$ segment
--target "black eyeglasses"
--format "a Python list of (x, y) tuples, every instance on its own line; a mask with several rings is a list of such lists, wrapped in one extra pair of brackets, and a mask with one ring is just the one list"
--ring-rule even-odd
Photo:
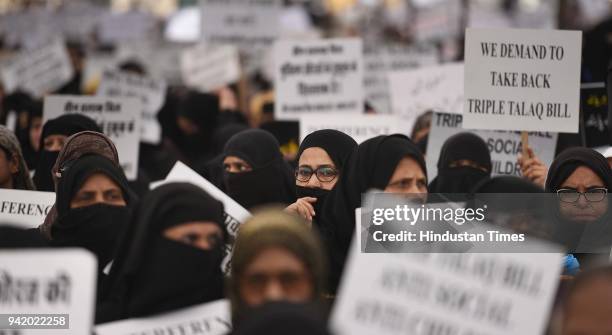
[(307, 166), (300, 166), (295, 173), (295, 177), (298, 181), (303, 182), (308, 182), (314, 173), (320, 182), (331, 182), (336, 178), (338, 174), (337, 170), (330, 166), (320, 166), (316, 169), (312, 169), (311, 167)]
[(582, 194), (588, 202), (599, 202), (604, 200), (608, 192), (607, 188), (593, 188), (586, 190), (586, 192), (579, 192), (573, 189), (561, 189), (557, 190), (557, 194), (559, 198), (562, 202), (573, 203), (577, 202)]

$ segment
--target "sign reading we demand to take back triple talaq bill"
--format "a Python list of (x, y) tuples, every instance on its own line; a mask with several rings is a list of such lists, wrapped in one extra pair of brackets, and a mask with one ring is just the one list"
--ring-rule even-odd
[(464, 128), (531, 131), (578, 132), (579, 110), (581, 50), (581, 31), (569, 31), (507, 29), (467, 29), (465, 47), (465, 89)]

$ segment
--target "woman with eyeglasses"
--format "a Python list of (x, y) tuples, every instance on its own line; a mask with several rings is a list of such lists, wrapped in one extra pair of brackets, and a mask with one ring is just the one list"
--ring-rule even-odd
[(284, 160), (278, 142), (274, 136), (266, 131), (258, 129), (251, 129), (234, 134), (225, 145), (223, 154), (224, 178), (224, 185), (227, 194), (241, 205), (247, 209), (251, 209), (257, 206), (273, 203), (288, 205), (295, 201), (295, 190), (293, 173), (291, 167)]
[(326, 201), (327, 197), (340, 178), (340, 171), (343, 167), (350, 153), (357, 147), (357, 143), (348, 135), (340, 131), (329, 129), (322, 129), (314, 132), (305, 137), (301, 144), (297, 154), (298, 167), (295, 173), (296, 192), (298, 200), (286, 208), (286, 210), (299, 215), (311, 222)]
[(610, 247), (612, 243), (612, 225), (609, 208), (610, 206), (607, 194), (612, 184), (612, 173), (606, 159), (599, 153), (589, 148), (575, 147), (563, 151), (553, 162), (549, 170), (546, 182), (546, 191), (557, 193), (557, 204), (554, 209), (558, 220), (556, 233), (558, 240), (566, 245), (570, 252), (585, 253), (610, 253)]

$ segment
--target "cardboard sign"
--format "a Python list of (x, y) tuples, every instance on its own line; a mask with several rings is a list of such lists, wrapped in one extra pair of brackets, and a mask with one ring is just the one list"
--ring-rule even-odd
[(297, 120), (300, 116), (312, 113), (336, 113), (346, 115), (362, 114), (364, 108), (363, 89), (362, 44), (360, 39), (331, 39), (310, 41), (296, 40), (283, 40), (276, 43), (274, 48), (275, 70), (275, 118), (281, 120)]
[(186, 85), (197, 89), (203, 92), (208, 92), (232, 83), (238, 81), (240, 77), (240, 67), (238, 49), (233, 46), (228, 46), (212, 47), (201, 44), (194, 47), (183, 52), (181, 59), (181, 71)]
[[(521, 176), (520, 167), (517, 162), (518, 154), (522, 152), (521, 132), (475, 130), (462, 129), (462, 115), (435, 113), (432, 118), (431, 129), (428, 138), (426, 161), (429, 179), (432, 180), (437, 174), (437, 164), (442, 146), (449, 137), (458, 133), (465, 132), (476, 134), (484, 140), (488, 147), (491, 155), (493, 176), (502, 175), (508, 175)], [(554, 158), (558, 134), (556, 133), (544, 132), (533, 132), (529, 134), (529, 145), (537, 156), (546, 166), (550, 166)]]
[(565, 132), (578, 133), (579, 110), (581, 47), (582, 33), (577, 31), (532, 30), (518, 29), (476, 29), (468, 28), (466, 32), (465, 51), (465, 110), (464, 128), (479, 129)]
[(406, 122), (393, 115), (387, 115), (365, 114), (353, 116), (349, 118), (339, 115), (317, 114), (319, 115), (307, 115), (300, 118), (300, 142), (309, 134), (315, 131), (323, 129), (334, 129), (343, 132), (352, 137), (358, 144), (370, 138), (380, 135), (387, 135), (397, 133), (408, 135), (411, 131), (406, 126)]
[(46, 216), (55, 202), (55, 192), (47, 192), (16, 190), (0, 189), (0, 222), (21, 227), (28, 229), (37, 227), (44, 222)]
[(540, 334), (544, 332), (559, 278), (563, 254), (553, 249), (548, 253), (531, 254), (527, 253), (495, 253), (449, 254), (437, 253), (423, 254), (363, 253), (359, 250), (361, 238), (361, 226), (359, 217), (358, 225), (330, 321), (332, 330), (336, 335), (351, 334), (355, 335), (376, 334), (384, 335), (433, 333), (446, 334)]
[(364, 50), (364, 88), (366, 101), (371, 105), (377, 113), (384, 114), (392, 113), (389, 89), (388, 74), (418, 67), (435, 65), (439, 62), (437, 50), (433, 47), (413, 48), (395, 45), (387, 45), (385, 46), (373, 46)]
[(262, 48), (271, 46), (280, 32), (279, 21), (282, 5), (281, 0), (201, 0), (201, 11), (202, 37), (205, 42), (212, 44), (236, 45), (242, 49)]
[(610, 121), (608, 107), (608, 94), (604, 83), (589, 83), (581, 85), (581, 116), (584, 129), (585, 142), (586, 146), (592, 148), (612, 145), (612, 134), (610, 131)]
[[(182, 162), (178, 161), (171, 170), (164, 181), (164, 183), (175, 182), (189, 182), (203, 189), (213, 197), (223, 203), (225, 211), (225, 223), (228, 234), (233, 237), (236, 237), (240, 225), (252, 215), (238, 203), (196, 172), (191, 169)], [(226, 247), (226, 255), (221, 266), (227, 274), (231, 265), (231, 258), (233, 245), (229, 244)], [(156, 185), (156, 187), (162, 185), (162, 183)]]
[(463, 113), (463, 63), (455, 63), (438, 66), (424, 67), (418, 70), (395, 72), (389, 74), (390, 91), (393, 111), (396, 114), (409, 121), (411, 125), (418, 116), (429, 110), (437, 112), (454, 113)]
[(128, 179), (135, 180), (137, 176), (138, 166), (141, 111), (140, 101), (135, 98), (115, 98), (65, 95), (52, 95), (44, 98), (44, 121), (58, 117), (64, 114), (76, 113), (87, 116), (94, 120), (108, 137), (113, 141), (117, 148), (121, 165)]
[(166, 85), (165, 81), (152, 78), (124, 72), (109, 70), (105, 70), (102, 75), (102, 79), (97, 91), (97, 96), (112, 97), (135, 97), (141, 99), (142, 116), (140, 140), (144, 142), (152, 144), (158, 144), (161, 139), (161, 128), (157, 119), (157, 114), (163, 105), (165, 100), (166, 92)]
[(190, 334), (213, 335), (221, 335), (226, 334), (231, 331), (231, 324), (230, 305), (228, 300), (220, 300), (187, 308), (151, 317), (130, 319), (109, 323), (99, 325), (95, 327), (95, 331), (96, 335), (122, 335), (145, 334)]
[(14, 329), (37, 328), (34, 330), (19, 330), (17, 334), (24, 335), (36, 334), (63, 335), (72, 335), (91, 334), (94, 318), (96, 290), (97, 266), (96, 258), (89, 252), (83, 249), (23, 249), (19, 250), (3, 250), (0, 254), (0, 314), (10, 314), (16, 317), (16, 314), (48, 314), (43, 318), (21, 318), (12, 320), (3, 318), (0, 322), (0, 329)]
[(20, 53), (0, 66), (0, 78), (6, 93), (11, 93), (19, 89), (21, 89), (35, 96), (41, 96), (46, 93), (51, 92), (58, 89), (72, 79), (73, 75), (73, 70), (71, 62), (62, 40), (56, 39), (51, 43), (32, 51)]

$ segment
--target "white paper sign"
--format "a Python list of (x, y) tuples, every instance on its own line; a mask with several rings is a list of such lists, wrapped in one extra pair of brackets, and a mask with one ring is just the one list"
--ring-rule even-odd
[[(155, 187), (171, 182), (189, 182), (203, 189), (213, 197), (223, 203), (225, 212), (225, 225), (228, 233), (235, 238), (238, 232), (240, 225), (246, 221), (251, 216), (250, 212), (235, 201), (218, 188), (179, 160), (170, 171), (163, 183), (156, 184)], [(222, 263), (222, 267), (226, 273), (229, 273), (229, 269), (231, 265), (231, 258), (233, 245), (229, 244), (226, 247), (226, 256)]]
[[(435, 113), (432, 117), (431, 129), (428, 138), (426, 161), (429, 180), (432, 180), (437, 174), (437, 164), (441, 149), (444, 143), (449, 137), (458, 133), (465, 132), (476, 134), (484, 140), (488, 147), (491, 155), (493, 176), (502, 175), (508, 175), (521, 176), (520, 167), (517, 162), (518, 154), (522, 152), (521, 132), (503, 131), (472, 130), (462, 129), (462, 115)], [(547, 132), (533, 132), (529, 134), (529, 145), (537, 156), (546, 166), (550, 166), (554, 158), (558, 134)]]
[(104, 335), (165, 334), (185, 334), (218, 335), (226, 334), (231, 331), (231, 323), (230, 306), (229, 301), (224, 299), (179, 310), (151, 317), (130, 319), (109, 323), (97, 325), (95, 328), (96, 335)]
[(429, 110), (438, 112), (455, 113), (463, 113), (463, 86), (464, 82), (463, 71), (463, 63), (453, 63), (439, 66), (425, 67), (416, 70), (396, 72), (389, 74), (390, 91), (393, 111), (396, 114), (407, 120), (412, 124), (419, 115)]
[(280, 32), (279, 20), (282, 6), (281, 0), (201, 0), (201, 8), (202, 36), (204, 41), (213, 44), (226, 44), (238, 46), (242, 49), (270, 47)]
[(462, 22), (461, 22), (463, 6), (460, 1), (452, 0), (440, 0), (436, 1), (419, 1), (421, 4), (417, 6), (415, 18), (412, 23), (417, 41), (438, 40), (452, 38), (459, 36), (461, 32)]
[(349, 118), (341, 115), (317, 114), (305, 115), (300, 118), (300, 141), (303, 141), (306, 136), (315, 131), (323, 129), (334, 129), (342, 132), (352, 137), (358, 144), (370, 138), (380, 135), (387, 135), (396, 133), (409, 134), (411, 130), (406, 127), (406, 123), (398, 117), (393, 115), (386, 115), (368, 114), (356, 115)]
[(302, 115), (313, 113), (323, 113), (362, 114), (364, 105), (363, 92), (362, 42), (358, 39), (330, 39), (326, 40), (282, 40), (277, 42), (274, 49), (275, 71), (275, 118), (281, 120), (296, 120)]
[(535, 131), (578, 132), (580, 98), (581, 32), (575, 31), (508, 29), (478, 29), (468, 28), (466, 32), (465, 51), (465, 100), (464, 127), (472, 129), (486, 129)]
[(75, 113), (87, 116), (94, 120), (108, 137), (113, 141), (117, 148), (121, 165), (128, 179), (136, 180), (138, 169), (139, 143), (141, 124), (141, 110), (140, 101), (135, 98), (118, 98), (64, 95), (51, 95), (44, 98), (44, 121), (58, 117), (62, 115)]
[[(24, 335), (36, 334), (55, 335), (74, 335), (91, 334), (94, 317), (94, 313), (96, 290), (97, 262), (95, 257), (89, 252), (83, 249), (23, 249), (19, 250), (1, 250), (0, 258), (0, 314), (56, 314), (49, 321), (55, 329), (19, 330), (17, 334)], [(7, 325), (0, 325), (0, 329), (8, 329)], [(68, 326), (61, 330), (63, 321)], [(64, 314), (63, 318), (58, 314)]]
[(135, 97), (141, 99), (142, 114), (141, 131), (140, 141), (152, 144), (158, 144), (161, 139), (161, 128), (157, 119), (157, 114), (163, 105), (166, 94), (166, 85), (165, 81), (135, 74), (117, 71), (105, 70), (102, 76), (102, 80), (97, 91), (97, 96), (114, 97)]
[(181, 58), (181, 70), (184, 81), (186, 85), (197, 89), (204, 92), (208, 92), (239, 80), (240, 76), (240, 66), (238, 49), (233, 46), (226, 46), (212, 47), (201, 44), (184, 51)]
[(6, 93), (11, 93), (18, 89), (22, 89), (35, 96), (41, 96), (44, 94), (58, 89), (72, 79), (73, 73), (72, 65), (64, 44), (60, 39), (56, 39), (51, 43), (37, 49), (27, 52), (21, 53), (0, 65), (0, 78), (2, 82)]
[(530, 254), (475, 253), (471, 254), (390, 254), (361, 253), (359, 249), (361, 229), (359, 218), (358, 225), (331, 318), (331, 327), (336, 335), (350, 334), (355, 335), (378, 334), (382, 335), (435, 333), (440, 334), (543, 334), (560, 274), (562, 255), (555, 250), (550, 253)]
[(0, 222), (22, 227), (28, 229), (37, 227), (44, 222), (46, 216), (55, 202), (55, 192), (45, 192), (18, 190), (0, 189)]
[(364, 83), (365, 99), (374, 109), (377, 113), (384, 114), (392, 113), (389, 89), (388, 74), (418, 67), (436, 65), (439, 60), (437, 49), (432, 46), (423, 48), (411, 48), (394, 45), (386, 45), (382, 46), (373, 46), (364, 50)]
[(142, 12), (115, 13), (109, 12), (100, 19), (98, 30), (98, 35), (101, 41), (108, 43), (115, 43), (123, 41), (129, 41), (146, 39), (155, 27), (155, 19), (149, 14)]

